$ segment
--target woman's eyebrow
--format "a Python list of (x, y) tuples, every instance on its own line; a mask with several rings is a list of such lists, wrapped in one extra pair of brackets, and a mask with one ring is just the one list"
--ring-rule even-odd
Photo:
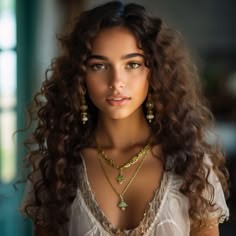
[[(95, 54), (90, 55), (87, 59), (87, 61), (88, 61), (92, 59), (96, 59), (108, 61), (109, 59), (108, 57), (101, 55)], [(131, 58), (136, 57), (140, 57), (144, 58), (144, 55), (139, 53), (129, 53), (129, 54), (122, 56), (121, 57), (122, 60)]]
[(93, 54), (89, 56), (88, 55), (87, 61), (88, 61), (92, 59), (106, 60), (109, 60), (108, 57), (103, 56), (101, 55)]
[(132, 53), (125, 55), (120, 58), (123, 59), (127, 59), (135, 57), (140, 57), (144, 58), (144, 55), (139, 53)]

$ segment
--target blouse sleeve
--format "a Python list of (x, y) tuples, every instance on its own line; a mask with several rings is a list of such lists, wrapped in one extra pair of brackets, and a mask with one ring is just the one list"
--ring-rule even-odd
[(212, 202), (214, 205), (213, 209), (208, 211), (207, 214), (208, 218), (218, 218), (219, 223), (222, 223), (229, 218), (229, 210), (227, 206), (224, 194), (221, 183), (220, 182), (212, 167), (212, 163), (210, 159), (207, 156), (206, 161), (206, 163), (209, 167), (210, 165), (210, 172), (208, 178), (209, 183), (212, 184), (213, 188), (213, 192), (212, 190), (210, 187), (206, 189), (203, 193), (204, 198)]

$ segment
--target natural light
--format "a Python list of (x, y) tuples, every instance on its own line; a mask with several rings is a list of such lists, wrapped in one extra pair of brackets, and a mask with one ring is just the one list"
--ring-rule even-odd
[(15, 16), (14, 1), (8, 0), (2, 0), (0, 3), (0, 183), (7, 183), (11, 182), (14, 178), (16, 174), (16, 148), (12, 138), (12, 135), (16, 129), (16, 63), (16, 21)]

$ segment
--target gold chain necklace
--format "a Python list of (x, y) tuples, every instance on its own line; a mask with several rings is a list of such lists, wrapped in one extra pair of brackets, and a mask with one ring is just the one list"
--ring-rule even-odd
[(125, 169), (133, 165), (134, 164), (142, 157), (143, 153), (146, 153), (150, 148), (150, 144), (145, 145), (139, 152), (126, 163), (120, 166), (115, 163), (114, 160), (111, 159), (107, 156), (98, 143), (96, 143), (97, 147), (97, 151), (100, 156), (105, 160), (107, 164), (114, 168), (118, 169), (119, 171), (119, 173), (116, 179), (119, 184), (122, 184), (125, 179), (122, 173), (123, 169)]
[(127, 184), (123, 191), (120, 193), (118, 192), (110, 180), (106, 172), (101, 160), (101, 156), (99, 152), (97, 155), (98, 159), (101, 166), (103, 172), (108, 182), (112, 188), (113, 190), (117, 195), (120, 199), (119, 204), (118, 202), (118, 206), (123, 212), (128, 206), (128, 205), (124, 200), (124, 195), (137, 175), (139, 171), (147, 156), (147, 153), (150, 149), (150, 145), (148, 149), (146, 148), (145, 154), (137, 169), (135, 171), (130, 180)]

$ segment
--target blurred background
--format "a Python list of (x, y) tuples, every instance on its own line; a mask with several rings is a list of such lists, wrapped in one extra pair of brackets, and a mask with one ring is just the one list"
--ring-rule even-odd
[[(14, 130), (25, 127), (25, 110), (44, 78), (44, 74), (51, 61), (59, 52), (59, 46), (56, 40), (56, 35), (64, 32), (70, 25), (71, 20), (83, 10), (107, 1), (54, 0), (0, 0), (0, 236), (32, 236), (32, 226), (30, 221), (22, 218), (17, 210), (21, 201), (24, 185), (20, 186), (18, 191), (14, 191), (13, 184), (20, 177), (24, 150), (22, 143), (24, 139), (24, 132), (12, 137)], [(236, 211), (236, 108), (236, 29), (235, 22), (236, 0), (200, 0), (196, 1), (184, 0), (141, 0), (139, 1), (123, 1), (142, 4), (154, 15), (159, 16), (170, 26), (180, 31), (185, 38), (195, 61), (199, 68), (205, 94), (209, 101), (211, 108), (216, 119), (215, 129), (227, 158), (227, 163), (231, 176), (231, 196), (228, 202), (231, 213), (230, 221), (220, 226), (221, 235), (226, 236), (235, 235), (236, 225), (235, 217)]]

